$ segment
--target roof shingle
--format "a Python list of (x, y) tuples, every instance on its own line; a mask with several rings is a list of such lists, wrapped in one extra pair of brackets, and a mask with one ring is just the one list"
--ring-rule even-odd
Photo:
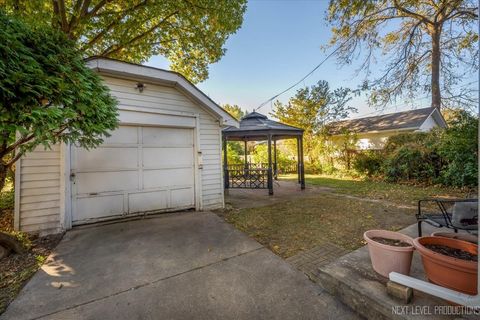
[(329, 124), (329, 133), (333, 135), (343, 134), (346, 130), (350, 132), (361, 133), (374, 131), (395, 130), (412, 128), (417, 129), (421, 126), (434, 109), (430, 107), (429, 108), (425, 108), (406, 111), (375, 116), (333, 122)]

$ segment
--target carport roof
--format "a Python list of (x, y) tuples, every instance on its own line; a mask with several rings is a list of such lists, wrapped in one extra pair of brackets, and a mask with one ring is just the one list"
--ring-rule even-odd
[(239, 128), (231, 126), (223, 129), (223, 135), (226, 139), (231, 140), (251, 141), (254, 140), (264, 140), (266, 136), (270, 135), (277, 140), (302, 136), (304, 130), (293, 126), (288, 125), (268, 119), (268, 117), (255, 111), (248, 114), (241, 119)]

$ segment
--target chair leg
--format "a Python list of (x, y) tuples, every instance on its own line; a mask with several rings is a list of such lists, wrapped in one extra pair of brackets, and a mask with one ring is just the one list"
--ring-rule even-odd
[(418, 222), (418, 236), (421, 237), (422, 235), (422, 222), (420, 219)]
[(458, 229), (454, 228), (454, 232), (457, 233), (458, 233)]

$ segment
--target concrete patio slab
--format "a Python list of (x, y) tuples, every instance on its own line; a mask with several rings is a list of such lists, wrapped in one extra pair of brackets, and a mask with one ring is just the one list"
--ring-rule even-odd
[[(438, 306), (449, 308), (449, 303), (439, 298), (415, 290), (413, 301), (409, 304), (405, 304), (401, 301), (388, 295), (386, 289), (387, 278), (382, 277), (373, 270), (369, 256), (368, 247), (364, 247), (347, 254), (327, 265), (319, 265), (315, 280), (331, 294), (368, 319), (376, 320), (399, 319), (411, 320), (434, 319), (442, 320), (455, 319), (478, 319), (478, 315), (471, 315), (468, 310), (464, 315), (450, 314)], [(420, 255), (415, 251), (410, 272), (412, 277), (426, 281)], [(399, 231), (414, 238), (417, 237), (417, 223)], [(425, 235), (441, 230), (424, 223), (423, 231)]]
[(274, 204), (279, 202), (293, 200), (297, 200), (302, 197), (318, 195), (324, 193), (329, 193), (333, 192), (333, 189), (314, 185), (306, 185), (304, 190), (301, 190), (300, 185), (294, 181), (288, 180), (273, 180), (274, 188), (274, 195), (268, 195), (268, 189), (226, 189), (225, 202), (235, 208), (248, 208), (265, 206)]
[(152, 218), (78, 229), (68, 232), (47, 262), (33, 277), (0, 319), (189, 319), (257, 319), (357, 319), (356, 315), (280, 258), (213, 214), (192, 212), (163, 215)]

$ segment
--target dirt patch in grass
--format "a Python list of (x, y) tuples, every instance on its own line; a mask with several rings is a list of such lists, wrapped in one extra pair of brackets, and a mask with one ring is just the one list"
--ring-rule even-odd
[(243, 231), (285, 259), (301, 251), (308, 250), (325, 242), (333, 243), (347, 250), (353, 250), (364, 245), (363, 234), (366, 230), (373, 229), (399, 230), (415, 222), (415, 210), (386, 204), (347, 198), (340, 195), (322, 193), (316, 196), (303, 197), (297, 200), (284, 201), (268, 206), (254, 208), (236, 209), (227, 210), (221, 213), (227, 222), (234, 224), (237, 228)]
[(24, 234), (20, 235), (27, 238), (21, 239), (29, 248), (24, 254), (12, 254), (0, 260), (0, 315), (4, 312), (9, 304), (17, 295), (21, 289), (33, 275), (41, 266), (52, 250), (62, 238), (63, 234), (51, 235), (44, 237), (27, 236)]

